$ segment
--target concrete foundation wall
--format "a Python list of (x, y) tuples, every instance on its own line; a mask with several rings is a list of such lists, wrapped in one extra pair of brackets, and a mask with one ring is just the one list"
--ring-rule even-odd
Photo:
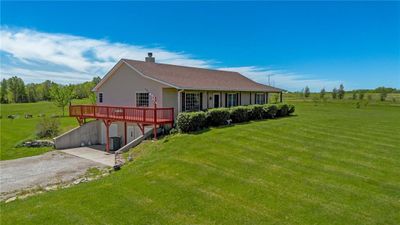
[(89, 142), (93, 145), (95, 144), (99, 144), (101, 135), (100, 132), (100, 122), (102, 121), (91, 121), (87, 123), (86, 123), (79, 127), (73, 129), (55, 138), (54, 139), (55, 148), (58, 149), (72, 148), (77, 147), (81, 147), (82, 142), (87, 146)]

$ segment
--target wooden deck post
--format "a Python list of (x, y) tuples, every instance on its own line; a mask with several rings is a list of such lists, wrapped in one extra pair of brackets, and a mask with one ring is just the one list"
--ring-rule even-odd
[(109, 152), (110, 148), (110, 143), (109, 130), (110, 124), (111, 126), (111, 121), (109, 120), (103, 120), (104, 123), (106, 127), (106, 151)]
[(127, 122), (124, 122), (124, 143), (126, 146), (127, 142)]
[(157, 138), (157, 103), (156, 98), (155, 96), (154, 105), (154, 130), (153, 128), (154, 140), (158, 139)]

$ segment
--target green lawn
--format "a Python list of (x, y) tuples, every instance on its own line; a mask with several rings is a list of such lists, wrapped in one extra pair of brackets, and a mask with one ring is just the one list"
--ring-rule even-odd
[[(40, 154), (52, 149), (48, 147), (40, 148), (34, 148), (16, 147), (17, 144), (28, 139), (35, 139), (36, 126), (40, 118), (37, 116), (42, 113), (46, 114), (46, 116), (57, 115), (62, 115), (61, 110), (54, 105), (54, 103), (48, 102), (40, 102), (36, 103), (6, 104), (1, 104), (1, 112), (2, 118), (0, 121), (1, 132), (0, 130), (0, 159), (5, 160), (12, 159)], [(60, 119), (61, 127), (61, 131), (64, 132), (78, 125), (76, 119), (68, 117), (64, 117)], [(18, 115), (18, 118), (13, 120), (6, 117), (9, 115)], [(24, 118), (24, 114), (32, 114), (34, 118), (28, 119)], [(75, 100), (74, 103), (84, 103), (88, 101), (85, 99), (83, 100)], [(68, 110), (66, 108), (66, 115)]]
[(5, 204), (1, 203), (1, 224), (230, 224), (400, 224), (400, 107), (385, 105), (356, 108), (353, 104), (319, 104), (298, 102), (296, 116), (273, 120), (269, 120), (214, 129), (197, 134), (172, 136), (155, 142), (144, 143), (135, 150), (138, 155), (134, 162), (109, 176), (99, 180)]

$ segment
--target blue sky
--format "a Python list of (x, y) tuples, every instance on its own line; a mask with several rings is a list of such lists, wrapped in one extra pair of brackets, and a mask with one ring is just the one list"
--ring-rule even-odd
[(26, 82), (38, 82), (49, 79), (64, 83), (75, 83), (90, 79), (94, 76), (103, 76), (119, 58), (143, 59), (147, 51), (153, 51), (157, 61), (169, 63), (238, 71), (259, 82), (267, 83), (267, 76), (271, 75), (272, 85), (294, 91), (299, 90), (308, 84), (314, 92), (324, 87), (330, 89), (343, 83), (347, 89), (360, 88), (373, 88), (379, 86), (388, 86), (400, 88), (400, 2), (216, 2), (160, 2), (85, 2), (7, 2), (1, 1), (1, 77), (16, 75), (23, 77)]

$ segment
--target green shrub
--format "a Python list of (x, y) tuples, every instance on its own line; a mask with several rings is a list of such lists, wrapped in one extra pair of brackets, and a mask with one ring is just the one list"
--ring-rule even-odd
[(293, 114), (295, 111), (295, 106), (291, 104), (289, 104), (288, 107), (288, 115)]
[(249, 105), (251, 106), (247, 106), (249, 119), (252, 120), (258, 120), (263, 119), (264, 110), (263, 105)]
[(279, 117), (283, 117), (288, 115), (289, 108), (287, 104), (279, 104), (278, 107), (277, 116)]
[(232, 122), (237, 123), (249, 121), (248, 108), (244, 106), (238, 106), (236, 107), (230, 108), (230, 117), (232, 120)]
[(55, 118), (45, 117), (43, 117), (39, 122), (37, 125), (37, 131), (36, 133), (39, 138), (52, 137), (57, 136), (60, 130), (60, 123), (59, 119)]
[(206, 114), (203, 112), (189, 112), (187, 113), (179, 113), (178, 117), (177, 118), (177, 125), (179, 130), (184, 133), (195, 131), (199, 130), (207, 126), (206, 119)]
[(278, 109), (277, 105), (273, 104), (265, 104), (267, 105), (263, 105), (263, 118), (274, 118), (276, 116)]
[(214, 109), (210, 109), (208, 112), (207, 110), (207, 120), (209, 124), (213, 126), (217, 126), (226, 124), (226, 121), (230, 119), (230, 113), (229, 109), (225, 108), (218, 108)]

